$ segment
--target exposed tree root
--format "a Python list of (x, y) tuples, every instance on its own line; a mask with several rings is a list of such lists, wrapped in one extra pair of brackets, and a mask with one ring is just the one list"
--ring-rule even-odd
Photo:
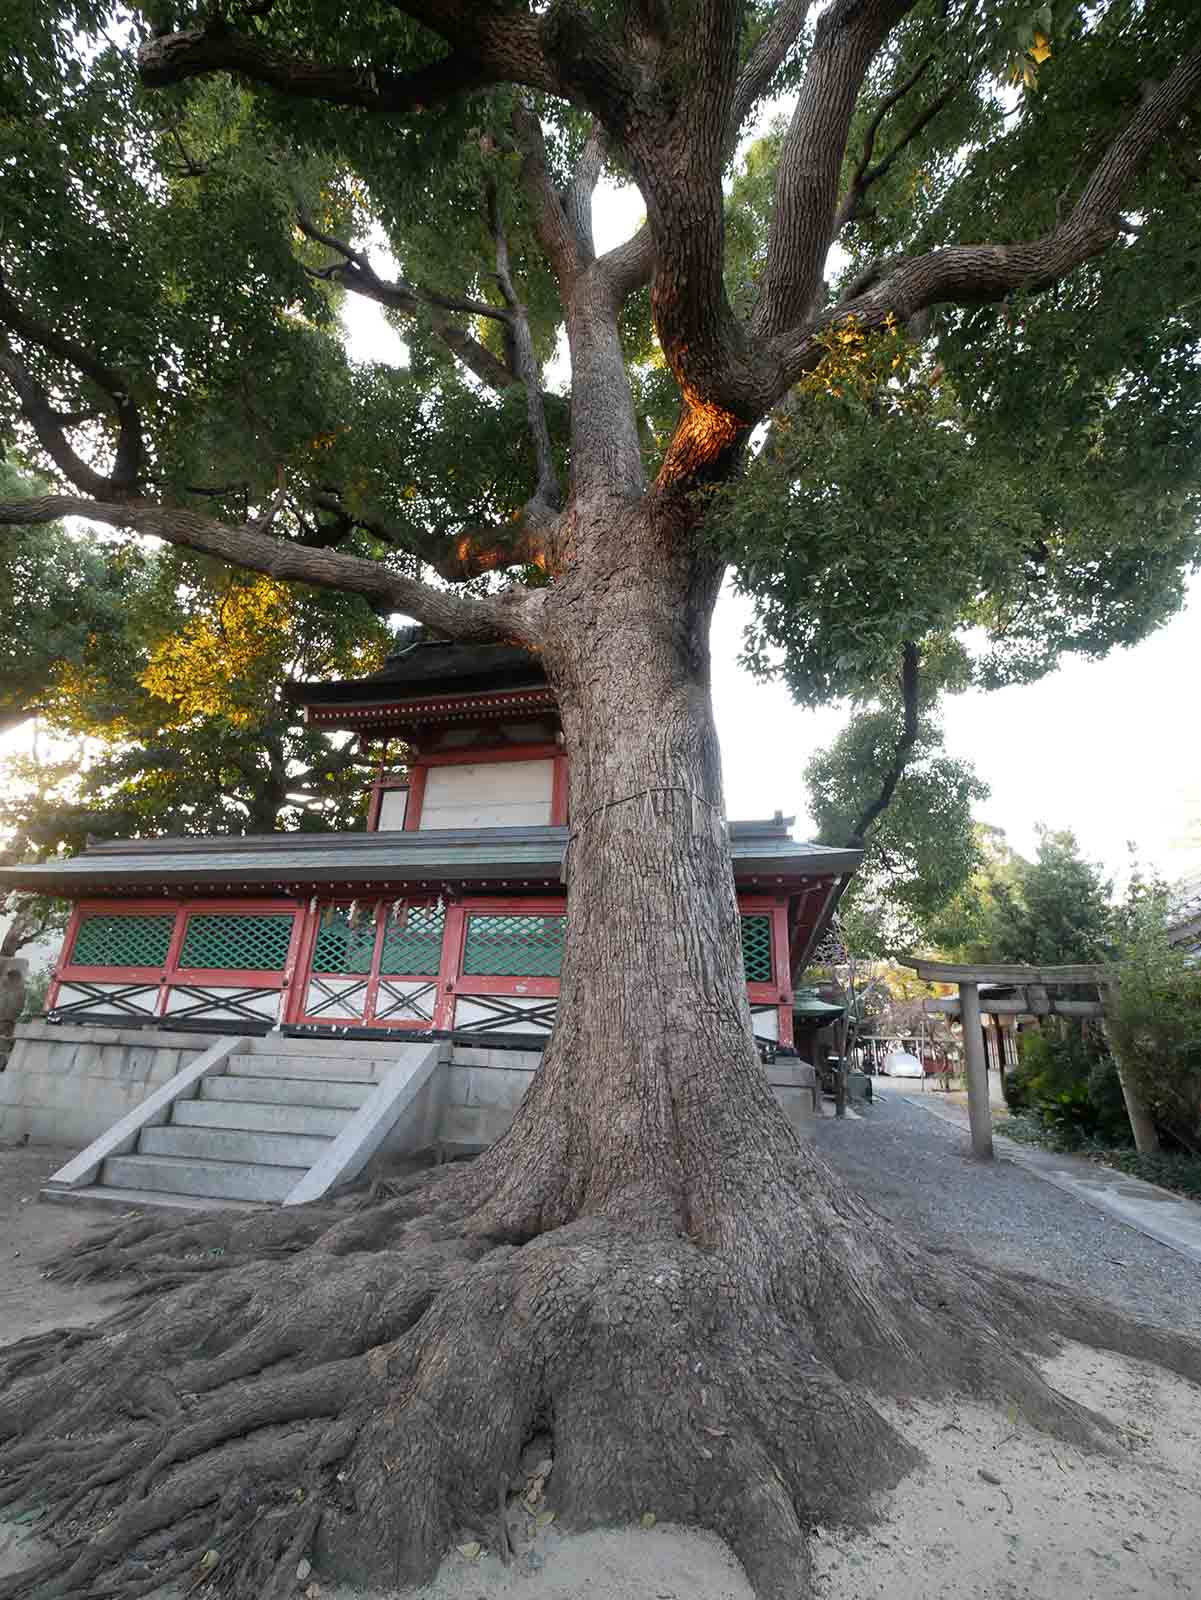
[[(227, 1595), (284, 1600), (303, 1554), (328, 1573), (368, 1586), (426, 1579), (461, 1529), (496, 1545), (499, 1487), (520, 1485), (522, 1447), (544, 1430), (554, 1438), (549, 1500), (567, 1527), (634, 1519), (645, 1512), (711, 1528), (730, 1543), (763, 1600), (806, 1595), (806, 1527), (855, 1514), (914, 1465), (916, 1453), (872, 1407), (871, 1391), (1003, 1397), (1039, 1427), (1088, 1448), (1110, 1448), (1107, 1423), (1048, 1387), (1030, 1360), (1066, 1337), (1150, 1359), (1201, 1383), (1201, 1347), (1166, 1331), (1138, 1326), (1101, 1302), (903, 1238), (803, 1151), (761, 1182), (754, 1202), (731, 1211), (727, 1239), (699, 1243), (652, 1212), (642, 1230), (604, 1215), (582, 1216), (520, 1244), (498, 1243), (493, 1209), (479, 1207), (483, 1171), (438, 1179), (358, 1210), (139, 1220), (86, 1245), (59, 1272), (136, 1276), (149, 1291), (99, 1328), (28, 1340), (6, 1352), (0, 1414), (0, 1506), (45, 1509), (38, 1527), (61, 1546), (40, 1568), (0, 1583), (0, 1600), (122, 1600), (186, 1570)], [(223, 1267), (175, 1284), (170, 1267), (216, 1249)]]

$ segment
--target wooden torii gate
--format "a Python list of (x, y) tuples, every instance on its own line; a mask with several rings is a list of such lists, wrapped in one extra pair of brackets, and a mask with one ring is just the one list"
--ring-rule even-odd
[[(913, 970), (923, 981), (958, 985), (960, 1020), (963, 1034), (971, 1137), (974, 1156), (985, 1161), (994, 1158), (986, 1057), (981, 1022), (980, 984), (996, 984), (1024, 990), (1023, 998), (988, 1001), (986, 1010), (1037, 1016), (1052, 1014), (1094, 1018), (1106, 1025), (1107, 1005), (1111, 1012), (1116, 1002), (1118, 981), (1116, 968), (1099, 964), (1040, 966), (1005, 964), (965, 965), (899, 955), (897, 963)], [(1115, 1052), (1114, 1057), (1136, 1146), (1140, 1153), (1155, 1152), (1159, 1147), (1155, 1127)], [(1095, 984), (1102, 1000), (1060, 1000), (1048, 994), (1048, 986), (1064, 984)]]

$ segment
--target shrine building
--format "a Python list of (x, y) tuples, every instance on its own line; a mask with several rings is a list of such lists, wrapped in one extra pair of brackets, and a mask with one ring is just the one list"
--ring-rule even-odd
[[(74, 909), (47, 999), (47, 1022), (198, 1032), (380, 1039), (381, 1034), (421, 1035), (528, 1049), (545, 1041), (556, 1015), (565, 923), (563, 865), (570, 827), (567, 760), (553, 691), (537, 658), (513, 646), (467, 646), (427, 639), (414, 629), (380, 671), (360, 680), (301, 684), (291, 691), (309, 725), (329, 733), (348, 730), (380, 760), (363, 831), (95, 841), (78, 857), (0, 870), (0, 886), (70, 899)], [(794, 1055), (794, 987), (860, 854), (792, 840), (787, 817), (728, 823), (755, 1037), (765, 1057)], [(403, 751), (405, 765), (389, 769), (388, 751)]]

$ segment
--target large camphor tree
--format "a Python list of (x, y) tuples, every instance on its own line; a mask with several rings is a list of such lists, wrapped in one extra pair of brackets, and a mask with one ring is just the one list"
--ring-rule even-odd
[[(2, 47), (0, 369), (11, 400), (6, 433), (62, 492), (0, 505), (0, 522), (29, 527), (68, 515), (179, 545), (271, 577), (347, 591), (461, 640), (511, 640), (539, 654), (558, 695), (571, 764), (568, 935), (557, 1028), (511, 1132), (472, 1165), (434, 1170), (364, 1207), (132, 1222), (75, 1259), (69, 1270), (138, 1273), (142, 1294), (107, 1327), (40, 1338), (6, 1352), (0, 1502), (44, 1506), (62, 1549), (0, 1596), (115, 1596), (197, 1564), (232, 1595), (290, 1594), (301, 1554), (366, 1585), (427, 1576), (461, 1525), (490, 1531), (527, 1439), (551, 1432), (555, 1509), (573, 1527), (654, 1512), (720, 1532), (764, 1598), (806, 1594), (806, 1526), (851, 1511), (914, 1464), (915, 1451), (872, 1405), (873, 1392), (957, 1390), (1004, 1397), (1051, 1432), (1100, 1445), (1102, 1423), (1048, 1387), (1028, 1358), (1064, 1335), (1153, 1358), (1201, 1380), (1201, 1351), (1073, 1293), (924, 1247), (873, 1216), (778, 1114), (751, 1042), (709, 691), (708, 624), (730, 554), (760, 602), (761, 650), (782, 646), (800, 692), (845, 694), (961, 621), (988, 629), (1012, 676), (1132, 638), (1172, 608), (1195, 543), (1197, 109), (1201, 64), (1192, 0), (1039, 7), (1003, 0), (798, 0), (759, 5), (723, 0), (374, 0), (163, 6), (141, 20), (62, 1), (25, 7)], [(408, 365), (347, 364), (331, 311), (348, 294), (368, 295), (404, 322)], [(597, 250), (591, 200), (606, 168), (642, 191), (646, 222), (623, 244)], [(995, 449), (996, 515), (958, 514), (963, 450)], [(776, 98), (786, 114), (724, 191), (744, 128)], [(571, 393), (542, 375), (564, 326)], [(832, 458), (856, 463), (854, 481), (820, 476)]]

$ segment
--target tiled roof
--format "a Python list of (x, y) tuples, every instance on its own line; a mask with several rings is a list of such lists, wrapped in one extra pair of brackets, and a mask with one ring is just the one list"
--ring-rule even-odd
[[(147, 895), (165, 891), (245, 886), (303, 891), (331, 885), (463, 882), (493, 885), (559, 882), (570, 830), (560, 827), (323, 834), (279, 834), (224, 838), (204, 837), (92, 842), (82, 856), (0, 869), (0, 887), (72, 896), (103, 890)], [(731, 848), (738, 880), (763, 879), (765, 887), (777, 878), (835, 876), (854, 871), (861, 853), (793, 841), (783, 821), (730, 823)]]
[(380, 703), (443, 693), (489, 692), (546, 685), (546, 673), (537, 658), (519, 647), (507, 645), (465, 645), (448, 642), (424, 640), (410, 644), (388, 657), (382, 670), (359, 679), (303, 682), (289, 686), (286, 696), (295, 703), (306, 706)]

